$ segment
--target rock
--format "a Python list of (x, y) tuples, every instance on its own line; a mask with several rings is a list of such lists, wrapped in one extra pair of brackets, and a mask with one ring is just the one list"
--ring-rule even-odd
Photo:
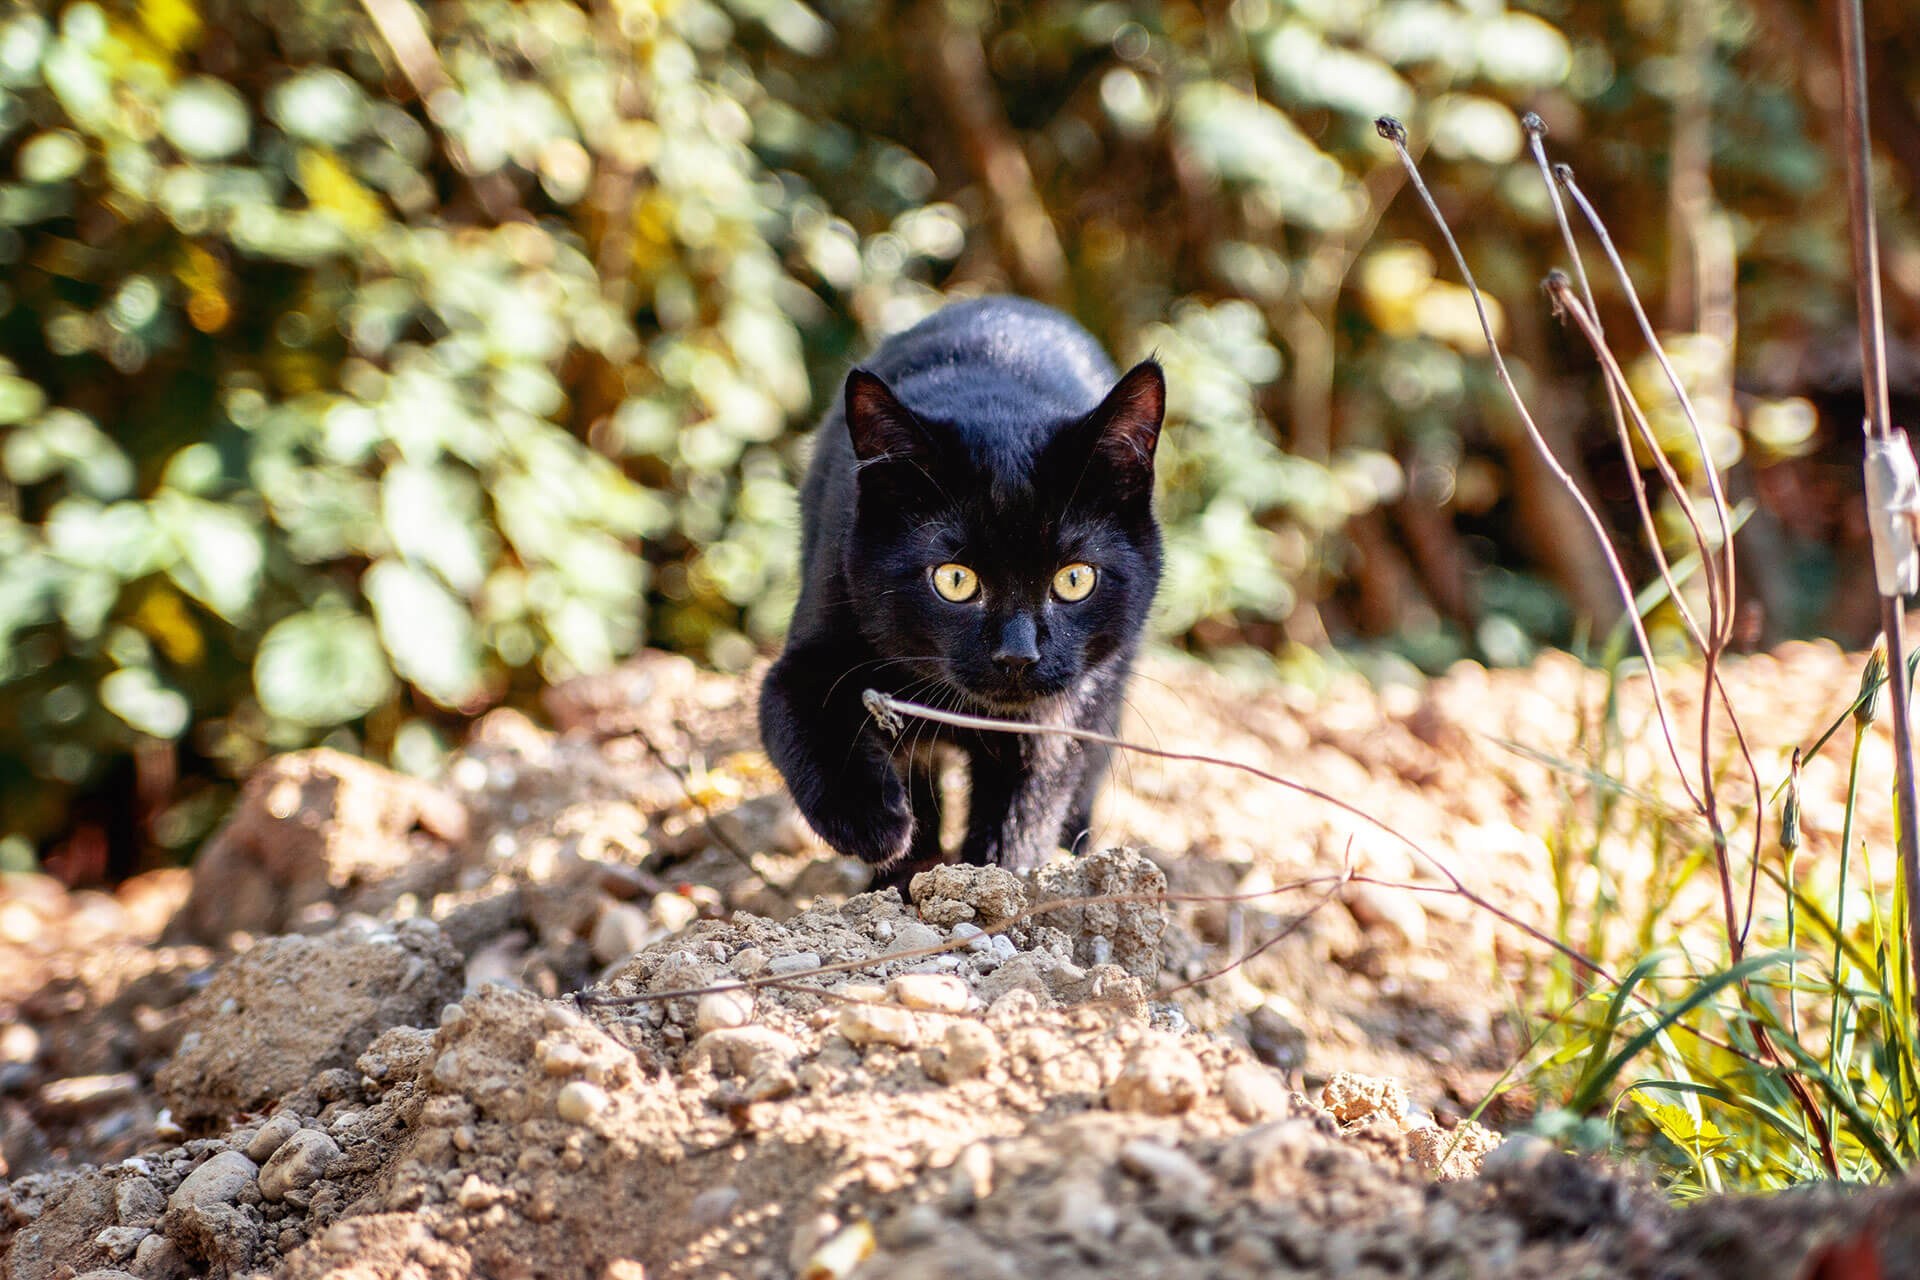
[(701, 1036), (694, 1044), (693, 1053), (696, 1058), (705, 1058), (717, 1075), (745, 1076), (757, 1074), (771, 1064), (787, 1065), (801, 1053), (800, 1046), (791, 1038), (764, 1026), (751, 1025), (743, 1027), (718, 1029)]
[(1001, 1047), (993, 1031), (981, 1023), (973, 1020), (957, 1020), (950, 1023), (942, 1033), (939, 1046), (923, 1055), (923, 1067), (932, 1078), (950, 1084), (976, 1078), (985, 1073), (998, 1057)]
[(556, 1099), (556, 1111), (562, 1119), (572, 1124), (585, 1126), (608, 1111), (612, 1105), (610, 1096), (599, 1086), (587, 1081), (572, 1081), (561, 1088)]
[(1180, 1202), (1183, 1211), (1193, 1215), (1203, 1208), (1212, 1190), (1213, 1180), (1197, 1162), (1178, 1149), (1147, 1138), (1139, 1138), (1127, 1143), (1120, 1151), (1120, 1165), (1129, 1173), (1152, 1182), (1163, 1195)]
[(741, 1193), (732, 1185), (722, 1185), (705, 1190), (693, 1199), (688, 1210), (688, 1218), (696, 1228), (706, 1229), (724, 1223), (732, 1217), (741, 1199)]
[(1252, 1124), (1280, 1118), (1288, 1113), (1290, 1093), (1281, 1082), (1266, 1068), (1243, 1062), (1229, 1067), (1223, 1075), (1222, 1092), (1227, 1106), (1235, 1117), (1246, 1123)]
[(909, 896), (925, 921), (938, 928), (949, 928), (961, 921), (971, 921), (987, 932), (994, 932), (1010, 923), (1027, 908), (1027, 895), (1019, 877), (1001, 867), (948, 864), (914, 875), (909, 886)]
[[(1047, 865), (1035, 876), (1035, 905), (1063, 900), (1111, 896), (1129, 896), (1140, 900), (1060, 908), (1041, 917), (1041, 923), (1063, 930), (1073, 939), (1075, 963), (1088, 967), (1110, 960), (1151, 986), (1160, 972), (1160, 937), (1166, 926), (1165, 906), (1157, 899), (1167, 893), (1166, 877), (1152, 860), (1134, 849), (1114, 848), (1076, 858), (1059, 859)], [(1102, 948), (1108, 952), (1104, 957), (1095, 955)], [(1095, 939), (1104, 940), (1104, 948), (1097, 946)]]
[(992, 955), (991, 940), (986, 935), (984, 930), (970, 922), (962, 921), (952, 927), (953, 938), (966, 940), (966, 948), (970, 953)]
[(1342, 1124), (1351, 1125), (1375, 1116), (1396, 1122), (1408, 1112), (1408, 1099), (1403, 1087), (1397, 1081), (1363, 1076), (1341, 1070), (1322, 1088), (1322, 1103)]
[(289, 1191), (307, 1188), (324, 1177), (328, 1166), (341, 1155), (340, 1148), (328, 1134), (314, 1129), (302, 1128), (292, 1135), (278, 1148), (259, 1174), (259, 1185), (263, 1198), (276, 1202), (284, 1199)]
[(423, 1027), (403, 1026), (389, 1028), (379, 1034), (354, 1064), (355, 1069), (384, 1089), (416, 1080), (432, 1061), (433, 1031)]
[(265, 1164), (283, 1143), (301, 1129), (299, 1117), (286, 1111), (268, 1118), (245, 1148), (245, 1154), (256, 1163)]
[(166, 1198), (155, 1183), (143, 1176), (122, 1177), (114, 1189), (115, 1215), (121, 1225), (151, 1228), (165, 1210)]
[(957, 977), (931, 974), (911, 973), (894, 977), (888, 985), (887, 991), (891, 998), (907, 1008), (959, 1013), (967, 1007), (970, 995), (966, 985)]
[(256, 1215), (236, 1203), (247, 1192), (256, 1189), (258, 1167), (241, 1152), (224, 1151), (211, 1157), (186, 1177), (174, 1193), (159, 1226), (189, 1258), (237, 1271), (247, 1267), (258, 1245), (261, 1223)]
[(650, 906), (652, 918), (658, 925), (660, 930), (667, 934), (677, 934), (699, 918), (700, 907), (689, 898), (679, 893), (662, 893), (654, 896)]
[(215, 1205), (233, 1203), (251, 1186), (257, 1182), (259, 1167), (242, 1153), (229, 1150), (213, 1155), (188, 1174), (169, 1199), (167, 1212), (206, 1208)]
[(768, 964), (768, 972), (775, 976), (782, 976), (800, 973), (821, 967), (822, 960), (818, 952), (804, 951), (773, 957)]
[(601, 908), (592, 930), (589, 947), (596, 962), (605, 966), (622, 960), (643, 948), (660, 931), (647, 910), (628, 902), (610, 901)]
[(910, 921), (897, 927), (891, 954), (915, 953), (939, 946), (946, 940), (942, 931), (920, 921)]
[(1402, 948), (1415, 949), (1425, 947), (1428, 937), (1427, 913), (1409, 892), (1369, 883), (1349, 883), (1342, 890), (1342, 900), (1357, 923), (1369, 932), (1389, 934)]
[(174, 1242), (161, 1235), (153, 1234), (146, 1237), (137, 1248), (131, 1266), (132, 1272), (141, 1280), (177, 1280), (187, 1274), (190, 1264)]
[(837, 1024), (840, 1034), (853, 1044), (864, 1046), (879, 1043), (904, 1048), (911, 1047), (919, 1042), (919, 1028), (912, 1013), (896, 1007), (861, 1003), (842, 1006)]
[(347, 1067), (388, 1027), (429, 1024), (440, 1007), (460, 994), (461, 957), (429, 920), (407, 920), (391, 933), (355, 942), (334, 936), (270, 938), (229, 960), (185, 1008), (184, 1025), (191, 1028), (174, 1056), (157, 1074), (155, 1084), (178, 1121), (212, 1121), (240, 1111), (257, 1110), (294, 1091), (320, 1071)]
[(427, 890), (452, 867), (448, 847), (465, 840), (468, 819), (463, 804), (438, 788), (336, 751), (319, 749), (275, 756), (250, 776), (234, 813), (199, 853), (192, 868), (193, 889), (178, 919), (196, 940), (218, 945), (240, 930), (258, 936), (284, 933), (314, 907), (345, 902), (351, 892), (389, 881), (412, 882)]
[(1141, 1041), (1129, 1054), (1119, 1074), (1105, 1092), (1107, 1105), (1114, 1110), (1137, 1111), (1155, 1115), (1170, 1115), (1189, 1110), (1205, 1093), (1205, 1081), (1199, 1061), (1192, 1052), (1171, 1043)]
[(94, 1243), (116, 1261), (123, 1262), (133, 1257), (139, 1245), (154, 1232), (148, 1227), (114, 1226), (103, 1229), (94, 1239)]
[(72, 1280), (140, 1280), (128, 1271), (114, 1268), (96, 1268), (75, 1276)]
[(707, 993), (699, 998), (694, 1019), (695, 1032), (701, 1034), (724, 1028), (738, 1028), (752, 1021), (755, 1003), (753, 994), (748, 988), (740, 987)]
[(1267, 1065), (1283, 1070), (1297, 1070), (1306, 1062), (1308, 1039), (1306, 1033), (1279, 1007), (1277, 999), (1269, 999), (1248, 1013), (1248, 1044), (1258, 1058)]
[(1465, 1179), (1477, 1175), (1492, 1152), (1503, 1148), (1501, 1135), (1469, 1120), (1463, 1120), (1451, 1130), (1444, 1130), (1433, 1124), (1424, 1124), (1409, 1130), (1406, 1136), (1408, 1154), (1437, 1179), (1445, 1181)]

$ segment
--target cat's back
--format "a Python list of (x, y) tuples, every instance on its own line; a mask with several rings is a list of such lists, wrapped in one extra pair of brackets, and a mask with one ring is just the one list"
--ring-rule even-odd
[(1098, 404), (1117, 374), (1097, 340), (1072, 318), (1043, 304), (1019, 297), (995, 296), (951, 304), (883, 343), (866, 364), (914, 413), (960, 426), (963, 430), (996, 432), (1054, 423), (1084, 414)]

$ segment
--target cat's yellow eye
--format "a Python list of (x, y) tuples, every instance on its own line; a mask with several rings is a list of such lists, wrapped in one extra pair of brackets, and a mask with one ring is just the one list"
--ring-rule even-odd
[(1094, 588), (1097, 573), (1093, 566), (1083, 563), (1074, 563), (1061, 568), (1055, 575), (1052, 582), (1053, 593), (1060, 599), (1067, 602), (1075, 602), (1086, 598)]
[(976, 573), (965, 565), (949, 562), (937, 566), (933, 571), (933, 585), (938, 594), (946, 600), (958, 603), (966, 601), (976, 595), (979, 589), (979, 582)]

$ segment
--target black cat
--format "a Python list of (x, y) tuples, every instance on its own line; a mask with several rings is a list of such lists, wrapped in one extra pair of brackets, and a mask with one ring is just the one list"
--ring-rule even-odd
[(786, 648), (763, 684), (760, 706), (761, 737), (805, 817), (830, 846), (879, 867), (877, 885), (904, 885), (913, 874), (943, 861), (935, 744), (954, 746), (968, 757), (971, 798), (962, 861), (1028, 870), (1085, 835), (1107, 751), (1068, 738), (981, 732), (911, 721), (896, 735), (883, 732), (861, 703), (867, 687), (948, 709), (1114, 731), (1123, 690), (1161, 571), (1160, 536), (1152, 511), (1153, 456), (1164, 412), (1164, 378), (1157, 363), (1145, 361), (1120, 378), (1094, 339), (1070, 318), (1039, 304), (1012, 297), (953, 304), (881, 345), (867, 365), (848, 374), (843, 401), (824, 417), (803, 492), (802, 585)]

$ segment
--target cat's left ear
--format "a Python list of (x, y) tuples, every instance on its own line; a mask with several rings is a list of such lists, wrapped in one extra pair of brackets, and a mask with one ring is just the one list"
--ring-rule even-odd
[(1107, 464), (1121, 493), (1131, 496), (1152, 492), (1153, 459), (1165, 412), (1165, 377), (1158, 362), (1149, 358), (1127, 372), (1086, 420), (1095, 455)]

